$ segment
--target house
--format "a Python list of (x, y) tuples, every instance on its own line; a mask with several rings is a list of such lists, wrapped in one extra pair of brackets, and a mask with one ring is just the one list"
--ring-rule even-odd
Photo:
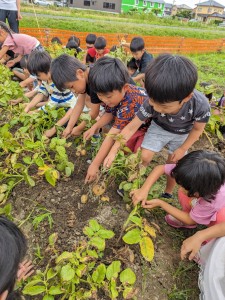
[(69, 6), (71, 7), (85, 9), (96, 10), (101, 11), (118, 13), (125, 12), (132, 10), (144, 11), (149, 12), (153, 9), (159, 10), (158, 11), (158, 16), (163, 16), (164, 12), (164, 7), (165, 3), (164, 0), (156, 0), (158, 1), (148, 0), (69, 0)]
[(207, 22), (213, 21), (217, 20), (222, 22), (225, 21), (225, 12), (224, 14), (214, 13), (210, 15), (209, 15), (207, 19)]
[(206, 22), (208, 21), (208, 17), (215, 13), (222, 15), (224, 14), (224, 10), (225, 6), (215, 1), (211, 0), (196, 4), (196, 8), (194, 10), (195, 15), (195, 19), (197, 19), (201, 21)]
[(173, 5), (172, 10), (172, 11), (171, 15), (175, 16), (176, 15), (180, 12), (183, 11), (192, 11), (192, 8), (185, 4), (180, 4), (182, 5)]
[(165, 3), (164, 8), (164, 15), (167, 16), (171, 16), (172, 12), (173, 4), (167, 3)]

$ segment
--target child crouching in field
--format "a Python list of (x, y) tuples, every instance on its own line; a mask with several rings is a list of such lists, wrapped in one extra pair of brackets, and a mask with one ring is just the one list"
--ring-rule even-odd
[[(72, 111), (72, 109), (75, 105), (77, 100), (73, 93), (68, 90), (61, 92), (57, 89), (51, 79), (50, 69), (51, 59), (50, 55), (46, 51), (39, 52), (41, 51), (33, 51), (30, 55), (28, 61), (28, 69), (31, 74), (36, 75), (38, 79), (42, 81), (42, 83), (38, 91), (37, 95), (33, 98), (31, 102), (26, 105), (25, 111), (26, 113), (30, 112), (32, 108), (36, 107), (41, 104), (40, 109), (45, 111), (45, 105), (51, 108), (58, 108), (63, 107), (67, 110), (65, 116), (56, 123), (56, 125), (61, 126), (65, 125), (68, 121)], [(46, 131), (45, 134), (48, 138), (52, 136), (56, 133), (56, 126)]]
[[(124, 127), (132, 120), (142, 104), (146, 99), (148, 102), (148, 97), (146, 91), (143, 89), (130, 84), (130, 77), (126, 67), (123, 62), (116, 58), (104, 57), (98, 60), (90, 71), (89, 76), (90, 88), (96, 93), (98, 97), (105, 105), (105, 113), (89, 130), (84, 133), (84, 139), (88, 139), (101, 128), (113, 121), (112, 127), (103, 142), (95, 158), (89, 167), (85, 181), (88, 182), (95, 180), (100, 166), (104, 159), (107, 155), (114, 143), (114, 139), (110, 135), (118, 135)], [(140, 126), (135, 134), (128, 142), (128, 146), (135, 152), (140, 146), (146, 132), (148, 121)]]
[[(150, 100), (146, 100), (139, 110), (135, 117), (121, 132), (125, 142), (132, 136), (145, 120), (151, 117), (152, 121), (145, 136), (141, 146), (142, 150), (142, 163), (146, 166), (150, 163), (155, 153), (160, 152), (165, 146), (169, 149), (168, 162), (175, 162), (182, 158), (191, 146), (198, 140), (204, 129), (210, 115), (210, 108), (207, 98), (202, 94), (194, 89), (197, 81), (197, 69), (189, 59), (176, 55), (164, 54), (159, 56), (148, 65), (145, 77), (145, 86)], [(104, 162), (104, 167), (109, 167), (115, 158), (120, 147), (120, 143), (116, 142), (109, 153)], [(168, 178), (168, 183), (163, 197), (172, 198), (171, 194), (175, 183), (171, 178)]]
[[(218, 223), (225, 222), (225, 159), (219, 154), (202, 150), (190, 152), (175, 164), (168, 164), (155, 167), (141, 188), (131, 192), (133, 203), (135, 205), (140, 202), (142, 202), (142, 207), (150, 209), (160, 207), (168, 213), (165, 218), (166, 222), (170, 225), (176, 228), (194, 228), (198, 224), (206, 225), (210, 226)], [(150, 189), (157, 180), (162, 174), (165, 174), (172, 177), (180, 187), (178, 191), (178, 197), (182, 210), (176, 208), (162, 200), (158, 199), (147, 201), (147, 197)]]

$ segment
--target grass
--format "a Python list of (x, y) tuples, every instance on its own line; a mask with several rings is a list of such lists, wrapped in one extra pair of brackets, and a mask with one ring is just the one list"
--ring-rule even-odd
[[(222, 38), (225, 37), (225, 30), (214, 26), (209, 26), (205, 24), (193, 23), (181, 23), (181, 21), (164, 18), (159, 18), (153, 15), (141, 13), (130, 15), (121, 14), (121, 15), (103, 13), (101, 12), (86, 11), (64, 8), (57, 8), (45, 9), (35, 6), (36, 13), (40, 13), (48, 15), (52, 15), (73, 17), (78, 19), (58, 19), (42, 17), (38, 16), (38, 20), (40, 27), (44, 27), (70, 30), (84, 32), (119, 33), (160, 36), (178, 36), (208, 39)], [(37, 27), (37, 23), (35, 19), (27, 16), (24, 16), (20, 23), (20, 27)], [(33, 13), (33, 10), (32, 6), (23, 6), (21, 11)], [(83, 19), (85, 20), (80, 20), (77, 18)]]

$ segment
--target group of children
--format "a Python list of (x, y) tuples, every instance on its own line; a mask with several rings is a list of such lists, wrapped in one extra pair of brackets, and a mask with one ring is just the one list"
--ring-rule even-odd
[[(87, 36), (87, 49), (85, 57), (85, 63), (80, 61), (75, 57), (64, 54), (52, 60), (50, 56), (35, 38), (30, 37), (28, 48), (20, 44), (20, 34), (14, 34), (4, 24), (0, 22), (0, 41), (3, 45), (0, 54), (0, 59), (9, 49), (17, 54), (16, 61), (24, 55), (28, 55), (24, 69), (28, 71), (32, 78), (41, 82), (32, 95), (32, 100), (23, 109), (27, 113), (45, 110), (46, 106), (53, 107), (64, 107), (66, 112), (64, 117), (58, 121), (55, 125), (64, 126), (63, 137), (82, 135), (86, 141), (108, 125), (109, 130), (99, 150), (89, 166), (85, 180), (88, 184), (97, 178), (99, 169), (102, 164), (107, 168), (111, 166), (121, 145), (119, 141), (114, 141), (113, 136), (120, 134), (129, 148), (135, 153), (141, 147), (141, 156), (143, 165), (148, 166), (156, 153), (160, 152), (164, 147), (168, 148), (167, 164), (155, 167), (141, 188), (130, 193), (134, 205), (141, 203), (142, 207), (149, 209), (160, 207), (167, 212), (165, 219), (168, 224), (176, 228), (194, 228), (198, 223), (210, 227), (198, 232), (192, 237), (184, 241), (181, 251), (182, 259), (190, 252), (189, 259), (193, 259), (201, 247), (203, 252), (205, 248), (213, 245), (204, 257), (210, 254), (210, 258), (205, 260), (203, 278), (201, 289), (206, 299), (222, 300), (221, 295), (225, 296), (222, 286), (209, 279), (213, 274), (209, 272), (208, 264), (214, 259), (215, 248), (221, 247), (220, 242), (216, 244), (211, 241), (202, 247), (202, 243), (225, 235), (225, 159), (217, 153), (201, 150), (186, 153), (200, 137), (210, 117), (210, 105), (208, 99), (201, 93), (195, 89), (198, 77), (196, 68), (190, 60), (179, 55), (163, 54), (153, 59), (152, 55), (146, 52), (144, 42), (141, 37), (134, 37), (130, 44), (122, 43), (122, 46), (129, 47), (133, 57), (127, 66), (117, 58), (107, 56), (106, 40), (102, 37), (96, 37), (93, 33)], [(167, 185), (161, 199), (147, 200), (149, 191), (158, 178), (163, 174), (167, 174)], [(179, 185), (178, 194), (181, 210), (165, 202), (162, 198), (173, 198), (172, 194), (175, 184)], [(78, 124), (79, 117), (83, 111), (87, 111), (92, 120), (98, 120), (91, 128), (85, 131), (86, 125), (85, 120)], [(46, 137), (52, 137), (56, 132), (56, 126), (45, 132)], [(79, 47), (78, 41), (75, 37), (68, 42)], [(28, 38), (21, 35), (21, 41), (28, 43)], [(225, 277), (220, 273), (217, 278)], [(138, 81), (142, 86), (135, 86)], [(123, 190), (119, 190), (119, 194), (123, 194)], [(224, 245), (224, 237), (220, 240)], [(88, 67), (87, 62), (93, 64)], [(14, 64), (10, 62), (9, 67)]]

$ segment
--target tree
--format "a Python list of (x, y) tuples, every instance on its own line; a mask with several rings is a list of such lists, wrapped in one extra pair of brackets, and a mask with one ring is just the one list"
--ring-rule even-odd
[(183, 10), (179, 12), (175, 15), (178, 17), (180, 17), (190, 19), (192, 18), (192, 11), (188, 10)]
[(161, 9), (157, 8), (154, 8), (150, 11), (157, 16), (157, 15), (161, 13)]

